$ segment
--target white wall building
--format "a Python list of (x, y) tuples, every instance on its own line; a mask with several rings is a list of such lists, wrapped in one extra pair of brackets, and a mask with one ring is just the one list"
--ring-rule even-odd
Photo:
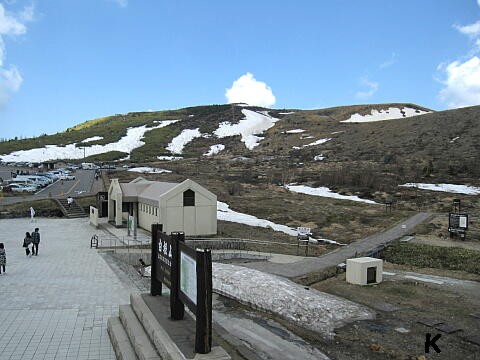
[(197, 183), (189, 179), (179, 183), (174, 183), (151, 181), (139, 177), (128, 183), (119, 183), (118, 179), (112, 179), (108, 193), (108, 215), (109, 221), (114, 222), (116, 226), (121, 226), (130, 214), (138, 219), (138, 226), (151, 232), (151, 224), (163, 224), (163, 232), (183, 231), (187, 236), (198, 235), (211, 235), (217, 233), (217, 196)]

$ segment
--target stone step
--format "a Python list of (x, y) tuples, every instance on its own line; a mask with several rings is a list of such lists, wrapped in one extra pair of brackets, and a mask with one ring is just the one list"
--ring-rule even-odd
[[(140, 294), (135, 294), (131, 293), (130, 298), (131, 306), (137, 317), (143, 325), (144, 329), (148, 335), (163, 360), (186, 360), (186, 358), (182, 352), (171, 338), (164, 328), (160, 324)], [(220, 346), (213, 346), (212, 351), (208, 354), (195, 354), (194, 360), (230, 360), (231, 358), (229, 354)]]
[(109, 335), (117, 360), (138, 360), (134, 350), (126, 332), (123, 326), (119, 317), (110, 317), (107, 322), (107, 331)]
[(139, 360), (161, 360), (161, 359), (151, 342), (147, 333), (130, 305), (120, 305), (119, 308), (120, 317), (121, 321)]

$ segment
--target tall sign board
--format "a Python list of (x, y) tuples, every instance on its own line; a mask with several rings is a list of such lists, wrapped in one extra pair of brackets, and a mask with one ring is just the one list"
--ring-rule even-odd
[(152, 228), (152, 257), (151, 296), (162, 295), (162, 283), (170, 289), (170, 311), (172, 320), (182, 320), (184, 316), (184, 308), (185, 304), (195, 315), (196, 319), (195, 353), (205, 354), (211, 352), (212, 324), (212, 274), (211, 251), (207, 250), (193, 249), (186, 245), (184, 232), (172, 232), (170, 236), (162, 232), (162, 225), (154, 224)]

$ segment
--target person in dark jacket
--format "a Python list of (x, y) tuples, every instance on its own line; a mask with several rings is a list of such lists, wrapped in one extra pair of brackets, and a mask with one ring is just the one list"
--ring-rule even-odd
[(3, 267), (3, 272), (6, 273), (5, 266), (6, 268), (6, 253), (4, 248), (4, 244), (2, 243), (0, 243), (0, 274), (2, 273), (2, 269)]
[(35, 230), (32, 234), (32, 244), (33, 242), (32, 250), (32, 254), (36, 256), (38, 256), (38, 251), (40, 239), (39, 228), (35, 228)]
[(29, 232), (26, 232), (26, 235), (24, 239), (23, 246), (25, 249), (26, 255), (28, 258), (29, 254), (31, 257), (30, 248), (30, 244), (32, 244), (32, 238)]

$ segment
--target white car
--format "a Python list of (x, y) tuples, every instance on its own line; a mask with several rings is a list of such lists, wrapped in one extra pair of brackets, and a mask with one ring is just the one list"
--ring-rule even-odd
[(60, 176), (60, 180), (74, 180), (76, 179), (74, 175), (68, 174), (63, 174), (61, 175)]
[(33, 192), (37, 190), (37, 188), (33, 186), (32, 186), (16, 183), (10, 185), (10, 189), (14, 192)]

